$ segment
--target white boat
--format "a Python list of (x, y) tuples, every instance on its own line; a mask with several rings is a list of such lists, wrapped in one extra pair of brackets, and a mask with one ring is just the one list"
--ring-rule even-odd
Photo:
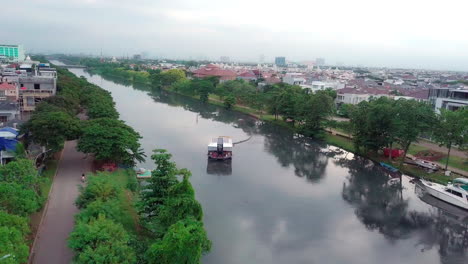
[(424, 186), (427, 192), (431, 195), (439, 199), (451, 204), (468, 210), (468, 179), (464, 178), (456, 178), (453, 182), (446, 185), (447, 186), (436, 183), (430, 182), (421, 179), (421, 182)]
[(211, 159), (223, 160), (232, 158), (232, 155), (233, 143), (231, 138), (226, 136), (220, 136), (216, 138), (213, 138), (209, 144), (208, 145), (208, 157)]
[(413, 161), (420, 167), (435, 171), (437, 171), (439, 168), (440, 167), (436, 164), (429, 161), (424, 160), (416, 158), (414, 158)]

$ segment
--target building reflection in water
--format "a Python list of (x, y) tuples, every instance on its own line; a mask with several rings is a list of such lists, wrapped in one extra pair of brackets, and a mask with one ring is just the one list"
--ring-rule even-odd
[(232, 160), (225, 160), (221, 161), (217, 160), (212, 160), (208, 159), (207, 162), (207, 173), (209, 174), (221, 176), (227, 176), (232, 174)]

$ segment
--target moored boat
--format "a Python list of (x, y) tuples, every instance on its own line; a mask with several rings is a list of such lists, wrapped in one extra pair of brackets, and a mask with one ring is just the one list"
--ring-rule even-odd
[(421, 182), (429, 194), (439, 199), (451, 204), (468, 210), (468, 179), (462, 178), (456, 178), (453, 182), (446, 185), (447, 186), (440, 184), (426, 181), (421, 179)]
[(417, 166), (430, 170), (437, 171), (439, 168), (440, 167), (436, 164), (429, 161), (424, 160), (422, 159), (414, 158), (413, 160)]
[(226, 136), (220, 136), (216, 138), (213, 138), (209, 144), (208, 145), (208, 157), (211, 159), (222, 160), (231, 159), (232, 157), (232, 153), (233, 143), (231, 138)]
[(395, 172), (394, 173), (399, 171), (398, 169), (394, 167), (389, 164), (382, 162), (380, 162), (380, 165), (386, 169), (391, 172)]

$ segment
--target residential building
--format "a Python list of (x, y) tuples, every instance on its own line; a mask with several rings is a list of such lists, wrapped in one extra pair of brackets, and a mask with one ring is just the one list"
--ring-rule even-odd
[(241, 79), (247, 81), (256, 81), (257, 79), (257, 78), (256, 74), (252, 71), (247, 71), (242, 73), (237, 76), (237, 79)]
[(218, 77), (221, 83), (222, 82), (229, 80), (235, 80), (237, 75), (234, 71), (226, 69), (223, 69), (216, 65), (212, 64), (209, 64), (193, 71), (192, 72), (194, 77), (199, 78), (214, 77)]
[(20, 114), (20, 110), (17, 102), (15, 101), (0, 101), (0, 123), (5, 123), (15, 119), (18, 119)]
[(283, 82), (292, 85), (301, 85), (305, 84), (306, 80), (301, 73), (287, 73), (283, 78)]
[(458, 88), (454, 89), (450, 88), (431, 88), (429, 91), (429, 102), (433, 105), (434, 109), (437, 113), (440, 113), (440, 109), (446, 109), (454, 111), (460, 108), (468, 106), (468, 89), (464, 89)]
[(25, 59), (25, 54), (24, 49), (22, 45), (16, 45), (0, 44), (0, 59), (2, 59), (2, 58), (17, 62), (20, 61), (24, 61)]
[(285, 57), (275, 57), (275, 65), (281, 67), (287, 66), (286, 65), (286, 61)]

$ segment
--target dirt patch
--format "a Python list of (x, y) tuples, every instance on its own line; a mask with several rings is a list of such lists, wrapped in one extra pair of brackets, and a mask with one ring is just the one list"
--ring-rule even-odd
[(417, 158), (429, 161), (436, 161), (441, 159), (445, 157), (445, 154), (431, 150), (425, 150), (419, 152), (414, 156), (417, 157)]

